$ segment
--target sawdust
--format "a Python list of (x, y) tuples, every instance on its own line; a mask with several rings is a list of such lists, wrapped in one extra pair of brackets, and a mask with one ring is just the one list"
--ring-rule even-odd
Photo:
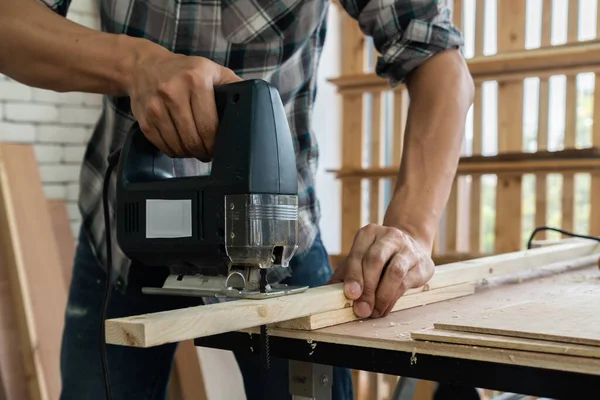
[(311, 352), (310, 350), (309, 355), (311, 355), (313, 354), (315, 349), (317, 346), (317, 342), (314, 342), (312, 338), (308, 338), (307, 341), (311, 348)]
[(394, 326), (397, 325), (393, 322), (390, 322), (389, 325), (390, 326)]
[(415, 365), (417, 362), (416, 352), (416, 348), (414, 348), (410, 359), (410, 365)]

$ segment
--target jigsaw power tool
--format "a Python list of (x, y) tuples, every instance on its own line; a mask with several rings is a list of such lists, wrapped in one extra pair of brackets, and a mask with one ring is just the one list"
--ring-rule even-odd
[(260, 299), (301, 292), (308, 287), (292, 287), (280, 284), (268, 284), (265, 271), (276, 266), (288, 267), (297, 249), (298, 219), (297, 175), (294, 150), (286, 116), (278, 91), (267, 82), (259, 79), (242, 81), (214, 87), (219, 124), (210, 175), (182, 176), (174, 174), (174, 161), (156, 148), (144, 135), (136, 122), (129, 132), (122, 148), (117, 174), (116, 203), (117, 239), (121, 249), (128, 257), (146, 266), (169, 266), (172, 272), (161, 287), (143, 289), (143, 293), (192, 296)]

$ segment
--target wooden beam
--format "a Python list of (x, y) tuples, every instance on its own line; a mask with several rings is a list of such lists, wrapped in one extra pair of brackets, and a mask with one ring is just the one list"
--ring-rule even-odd
[[(352, 302), (344, 297), (342, 283), (309, 289), (301, 294), (261, 300), (243, 300), (188, 308), (108, 320), (106, 324), (106, 343), (138, 347), (150, 347), (166, 343), (182, 341), (221, 333), (246, 329), (266, 324), (274, 324), (284, 321), (351, 307)], [(571, 260), (581, 257), (590, 257), (600, 255), (600, 243), (589, 240), (578, 243), (570, 243), (476, 259), (437, 267), (436, 273), (427, 285), (421, 288), (411, 290), (407, 295), (421, 291), (467, 283), (477, 283), (490, 278), (530, 270), (544, 268), (557, 263), (569, 264)]]
[(61, 390), (60, 367), (60, 350), (67, 294), (59, 252), (53, 237), (54, 233), (43, 189), (36, 158), (32, 146), (14, 144), (0, 144), (0, 236), (2, 264), (7, 270), (20, 334), (20, 343), (13, 344), (20, 347), (23, 360), (23, 364), (30, 379), (30, 396), (34, 399), (58, 399)]
[[(600, 159), (594, 158), (588, 159), (567, 159), (545, 160), (538, 161), (534, 160), (513, 162), (505, 162), (483, 161), (479, 163), (468, 163), (459, 164), (455, 175), (477, 175), (488, 174), (521, 176), (525, 174), (542, 172), (549, 173), (580, 172), (599, 172), (600, 168)], [(349, 168), (332, 171), (336, 173), (336, 178), (346, 180), (362, 178), (391, 177), (397, 175), (397, 168), (393, 167), (383, 167), (381, 168), (367, 168), (355, 169)]]
[[(476, 83), (495, 80), (501, 81), (520, 80), (530, 77), (547, 77), (559, 74), (574, 74), (584, 72), (595, 72), (600, 71), (600, 39), (560, 45), (546, 46), (535, 49), (507, 51), (489, 56), (476, 56), (467, 60), (467, 64), (473, 78)], [(338, 87), (339, 92), (383, 90), (390, 89), (388, 81), (379, 77), (375, 73), (346, 75), (328, 80)]]
[[(392, 310), (394, 312), (420, 306), (470, 295), (474, 293), (475, 287), (474, 283), (464, 283), (457, 285), (414, 293), (401, 297), (396, 303)], [(277, 328), (288, 329), (313, 330), (344, 323), (358, 320), (353, 311), (352, 307), (345, 308), (328, 312), (315, 314), (300, 318), (281, 322), (277, 324)]]

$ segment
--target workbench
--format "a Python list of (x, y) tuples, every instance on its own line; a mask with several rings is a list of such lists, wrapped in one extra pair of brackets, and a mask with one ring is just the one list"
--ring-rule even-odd
[[(521, 277), (488, 282), (477, 287), (475, 295), (396, 312), (384, 318), (352, 322), (311, 331), (270, 329), (271, 356), (323, 366), (341, 366), (354, 369), (497, 390), (543, 397), (566, 399), (581, 399), (594, 398), (600, 384), (600, 359), (589, 357), (443, 343), (415, 340), (410, 336), (414, 332), (433, 327), (434, 322), (454, 316), (462, 317), (533, 300), (549, 301), (567, 295), (600, 295), (600, 270), (595, 266), (534, 278), (523, 281)], [(254, 328), (243, 332), (231, 332), (195, 339), (195, 345), (235, 351), (249, 352), (260, 348), (258, 330)], [(570, 324), (569, 312), (554, 316), (557, 325)]]

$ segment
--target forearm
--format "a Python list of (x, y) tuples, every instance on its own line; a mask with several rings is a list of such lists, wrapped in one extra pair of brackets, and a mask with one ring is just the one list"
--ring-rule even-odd
[(45, 6), (34, 0), (21, 0), (17, 2), (10, 0), (0, 0), (0, 72), (30, 86), (54, 90), (59, 92), (76, 91), (110, 94), (124, 94), (129, 78), (130, 68), (141, 48), (158, 47), (146, 40), (96, 31), (75, 23), (54, 13)]
[(457, 50), (442, 52), (428, 60), (409, 77), (407, 85), (411, 101), (408, 112), (402, 161), (394, 194), (384, 218), (384, 225), (395, 226), (411, 234), (427, 251), (431, 251), (435, 234), (442, 214), (447, 202), (458, 163), (463, 136), (466, 116), (473, 99), (473, 87), (472, 80), (463, 58)]

